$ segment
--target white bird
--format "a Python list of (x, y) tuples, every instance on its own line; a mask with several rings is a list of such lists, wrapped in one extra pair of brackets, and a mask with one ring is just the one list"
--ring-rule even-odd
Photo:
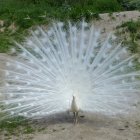
[[(140, 75), (140, 71), (135, 69), (135, 65), (136, 55), (132, 55), (126, 48), (121, 46), (121, 44), (116, 45), (115, 41), (111, 35), (104, 41), (100, 38), (100, 32), (84, 21), (78, 24), (72, 24), (70, 21), (68, 25), (61, 22), (55, 23), (46, 30), (39, 27), (36, 31), (31, 31), (32, 35), (31, 37), (27, 37), (22, 44), (16, 43), (17, 48), (11, 50), (17, 50), (17, 56), (12, 59), (7, 57), (4, 58), (7, 62), (5, 69), (0, 68), (0, 71), (5, 71), (5, 86), (0, 86), (0, 92), (4, 94), (6, 98), (0, 102), (2, 104), (6, 104), (6, 107), (1, 111), (8, 113), (8, 116), (22, 115), (31, 118), (42, 117), (68, 110), (71, 110), (74, 114), (76, 123), (79, 110), (96, 113), (102, 113), (108, 115), (125, 114), (135, 109), (133, 105), (139, 101), (140, 81), (139, 82)], [(0, 59), (4, 57), (1, 55)], [(72, 91), (79, 91), (75, 93)]]
[(78, 119), (78, 116), (79, 108), (76, 102), (76, 97), (74, 95), (71, 103), (71, 107), (70, 111), (73, 112), (74, 118), (74, 123), (77, 123)]

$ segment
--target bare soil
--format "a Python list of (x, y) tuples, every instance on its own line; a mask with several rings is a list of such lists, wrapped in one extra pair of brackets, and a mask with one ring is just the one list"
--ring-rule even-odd
[(40, 133), (36, 133), (33, 138), (33, 140), (140, 140), (140, 119), (139, 121), (132, 118), (126, 117), (121, 117), (119, 116), (111, 118), (108, 117), (100, 114), (85, 114), (87, 115), (83, 118), (80, 118), (79, 123), (76, 125), (75, 126), (72, 122), (72, 118), (70, 122), (66, 121), (67, 122), (56, 122), (58, 123), (48, 125), (47, 129), (46, 129)]
[(125, 22), (133, 20), (134, 21), (140, 20), (140, 11), (126, 11), (124, 12), (115, 12), (111, 14), (107, 13), (101, 14), (99, 15), (101, 19), (99, 20), (92, 21), (94, 22), (92, 23), (96, 26), (94, 27), (101, 29), (101, 34), (102, 32), (103, 36), (107, 36), (106, 35), (111, 32), (115, 32), (116, 31), (116, 27), (121, 25)]

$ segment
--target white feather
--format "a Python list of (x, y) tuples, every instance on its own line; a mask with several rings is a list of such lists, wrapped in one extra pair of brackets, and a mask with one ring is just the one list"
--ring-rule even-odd
[[(16, 44), (22, 51), (16, 59), (11, 59), (5, 58), (8, 62), (6, 71), (6, 80), (8, 86), (4, 86), (0, 88), (0, 91), (8, 97), (1, 103), (6, 103), (11, 104), (2, 112), (11, 112), (11, 115), (15, 115), (22, 114), (28, 117), (43, 116), (67, 110), (71, 108), (70, 104), (74, 93), (76, 97), (76, 103), (79, 108), (84, 111), (99, 112), (107, 114), (128, 113), (132, 108), (132, 104), (138, 100), (140, 85), (138, 79), (140, 76), (140, 72), (135, 70), (131, 63), (135, 56), (131, 56), (126, 49), (122, 48), (120, 44), (115, 46), (110, 43), (110, 37), (107, 38), (101, 46), (100, 39), (100, 33), (91, 26), (83, 22), (80, 26), (72, 25), (70, 22), (68, 29), (64, 28), (64, 23), (59, 23), (55, 24), (46, 31), (39, 27), (36, 32), (32, 32), (32, 37), (28, 38), (26, 42), (22, 45), (17, 43)], [(76, 93), (73, 91), (79, 91)]]

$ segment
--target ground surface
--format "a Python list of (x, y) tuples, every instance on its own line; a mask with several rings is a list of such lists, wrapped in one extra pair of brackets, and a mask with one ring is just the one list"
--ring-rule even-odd
[(32, 139), (37, 140), (81, 140), (139, 140), (140, 138), (140, 122), (134, 120), (129, 118), (108, 118), (104, 116), (100, 115), (97, 115), (93, 114), (92, 116), (88, 115), (84, 118), (81, 118), (78, 124), (77, 125), (73, 125), (73, 124), (67, 122), (63, 123), (59, 123), (51, 125), (48, 127), (46, 132), (44, 133), (36, 134), (34, 138)]
[(109, 118), (105, 116), (101, 115), (91, 114), (93, 115), (86, 114), (86, 116), (79, 119), (79, 123), (76, 125), (73, 124), (72, 118), (67, 115), (62, 116), (58, 118), (54, 118), (50, 121), (44, 119), (37, 121), (31, 124), (38, 130), (39, 127), (41, 131), (37, 131), (36, 131), (31, 134), (22, 134), (22, 132), (16, 136), (15, 135), (7, 136), (3, 134), (1, 135), (0, 140), (6, 140), (6, 138), (8, 138), (12, 140), (140, 140), (140, 119), (131, 117), (123, 117)]
[[(37, 122), (36, 121), (31, 124), (34, 126), (36, 131), (39, 128), (43, 129), (40, 132), (38, 131), (33, 132), (33, 134), (22, 134), (22, 131), (18, 136), (12, 135), (7, 137), (4, 133), (0, 133), (0, 140), (5, 140), (8, 138), (12, 140), (32, 140), (30, 139), (37, 140), (140, 140), (140, 107), (137, 107), (137, 109), (134, 114), (128, 115), (124, 117), (116, 116), (115, 118), (111, 118), (101, 115), (90, 114), (85, 114), (84, 113), (85, 117), (81, 117), (78, 124), (77, 125), (73, 125), (73, 123), (72, 118), (67, 115), (63, 115), (58, 117), (59, 118), (54, 118), (50, 121), (47, 121), (43, 119)], [(130, 19), (136, 20), (140, 18), (140, 12), (136, 11), (130, 12), (132, 11), (128, 12), (114, 13), (113, 15), (109, 16), (109, 14), (100, 14), (101, 20), (96, 21), (94, 22), (95, 26), (102, 28), (102, 32), (105, 34), (111, 31), (115, 31), (116, 26), (120, 25), (123, 23), (121, 22), (132, 20)], [(4, 68), (4, 60), (1, 64), (0, 68)], [(2, 77), (5, 75), (1, 72), (0, 75)], [(1, 82), (2, 84), (2, 79)]]
[(102, 19), (94, 21), (93, 22), (93, 23), (95, 26), (96, 27), (100, 29), (101, 29), (101, 33), (105, 36), (107, 36), (105, 35), (111, 32), (115, 32), (116, 31), (116, 27), (121, 25), (125, 22), (133, 20), (134, 21), (140, 20), (140, 11), (126, 11), (124, 12), (115, 12), (111, 14), (107, 13), (103, 14), (100, 14), (100, 18)]

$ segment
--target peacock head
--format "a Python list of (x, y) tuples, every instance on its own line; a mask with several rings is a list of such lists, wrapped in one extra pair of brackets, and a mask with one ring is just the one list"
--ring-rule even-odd
[(74, 96), (76, 95), (71, 95), (73, 96), (73, 99), (77, 98)]

